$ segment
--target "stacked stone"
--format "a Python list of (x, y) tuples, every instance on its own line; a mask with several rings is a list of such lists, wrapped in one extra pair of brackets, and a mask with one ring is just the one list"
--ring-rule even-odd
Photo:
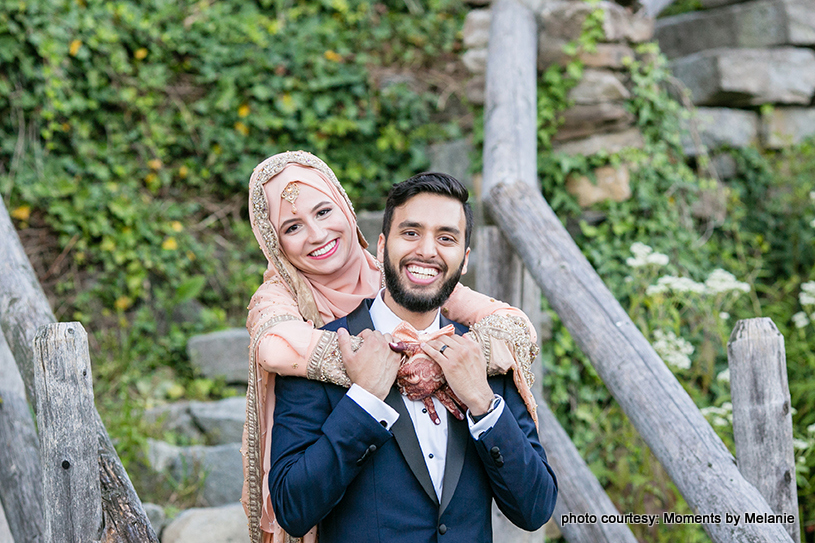
[[(704, 144), (711, 150), (725, 146), (738, 147), (759, 143), (770, 148), (779, 148), (799, 141), (815, 134), (815, 17), (815, 2), (811, 0), (701, 0), (705, 10), (659, 19), (656, 24), (656, 37), (664, 54), (669, 58), (674, 75), (689, 88), (694, 104), (698, 105), (699, 130)], [(760, 111), (764, 105), (774, 106), (762, 115)], [(688, 151), (693, 154), (693, 147), (688, 145)]]
[[(539, 3), (534, 9), (538, 20), (539, 36), (538, 69), (543, 70), (554, 64), (566, 65), (571, 59), (563, 50), (565, 45), (580, 38), (586, 18), (596, 8), (604, 11), (603, 36), (595, 51), (578, 53), (585, 68), (582, 80), (570, 93), (569, 98), (573, 105), (563, 113), (564, 122), (553, 139), (554, 151), (572, 155), (591, 155), (602, 151), (614, 153), (628, 147), (642, 148), (644, 143), (641, 133), (634, 125), (634, 117), (625, 107), (625, 101), (631, 97), (623, 59), (635, 57), (633, 45), (650, 40), (653, 36), (654, 24), (652, 19), (632, 12), (613, 2), (604, 1), (592, 6), (581, 0), (558, 0)], [(467, 49), (461, 59), (473, 75), (467, 87), (468, 97), (473, 103), (483, 103), (490, 16), (490, 9), (485, 8), (472, 10), (464, 21), (463, 43)], [(628, 169), (624, 165), (618, 168), (600, 168), (591, 179), (585, 178), (570, 179), (568, 187), (578, 198), (581, 205), (586, 206), (605, 199), (621, 201), (630, 197)]]

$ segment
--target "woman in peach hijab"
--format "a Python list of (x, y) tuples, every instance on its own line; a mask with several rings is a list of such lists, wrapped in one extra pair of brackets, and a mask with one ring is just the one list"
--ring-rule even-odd
[[(364, 299), (374, 297), (384, 284), (379, 264), (366, 249), (367, 243), (359, 229), (352, 205), (333, 172), (322, 160), (304, 151), (280, 153), (265, 160), (255, 168), (249, 183), (249, 213), (253, 231), (268, 262), (263, 282), (250, 301), (247, 327), (251, 336), (247, 412), (242, 451), (244, 458), (244, 488), (242, 500), (249, 519), (251, 543), (289, 543), (297, 540), (288, 536), (276, 522), (269, 498), (268, 481), (269, 454), (274, 408), (274, 380), (276, 374), (305, 377), (348, 387), (351, 383), (344, 369), (335, 333), (316, 329), (325, 324), (348, 314)], [(446, 316), (471, 327), (471, 336), (482, 345), (489, 375), (514, 370), (514, 380), (532, 415), (536, 421), (535, 403), (529, 388), (532, 381), (530, 366), (537, 352), (535, 331), (522, 311), (477, 293), (459, 284), (442, 309)], [(312, 246), (297, 245), (297, 228), (306, 228), (305, 224), (317, 224), (325, 234), (322, 246), (305, 253)], [(312, 209), (297, 208), (300, 192), (320, 202)], [(303, 537), (303, 543), (316, 542), (316, 527)]]

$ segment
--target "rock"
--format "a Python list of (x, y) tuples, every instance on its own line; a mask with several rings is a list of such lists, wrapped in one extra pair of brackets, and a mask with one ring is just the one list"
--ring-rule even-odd
[(653, 36), (654, 26), (653, 19), (639, 13), (633, 14), (614, 2), (602, 1), (595, 5), (584, 2), (560, 1), (556, 2), (544, 2), (538, 12), (540, 27), (550, 38), (558, 38), (568, 41), (575, 40), (581, 35), (584, 21), (589, 14), (596, 9), (602, 9), (604, 13), (603, 32), (605, 38), (601, 41), (611, 42), (628, 41), (634, 43), (648, 41)]
[[(632, 48), (625, 44), (605, 43), (598, 43), (595, 51), (590, 53), (586, 52), (579, 52), (578, 59), (588, 68), (600, 68), (621, 69), (625, 67), (624, 58), (635, 58), (635, 54)], [(538, 59), (538, 69), (544, 70), (553, 64), (566, 65), (571, 61), (571, 57), (564, 52), (563, 47), (567, 44), (565, 40), (554, 39), (544, 33), (540, 33)]]
[(478, 48), (486, 48), (488, 43), (491, 18), (491, 10), (487, 9), (476, 9), (468, 12), (466, 16), (462, 32), (464, 46), (469, 49)]
[(641, 133), (635, 127), (621, 132), (602, 134), (597, 134), (584, 139), (576, 140), (565, 143), (558, 143), (554, 145), (554, 152), (563, 153), (569, 155), (592, 155), (604, 151), (610, 154), (618, 152), (625, 148), (631, 147), (636, 148), (640, 148), (644, 147), (644, 141)]
[(569, 92), (569, 98), (577, 104), (594, 104), (613, 101), (624, 100), (630, 98), (630, 93), (615, 75), (611, 72), (593, 69), (588, 69), (584, 71), (581, 81)]
[(617, 168), (609, 166), (600, 167), (595, 170), (596, 183), (586, 176), (570, 176), (566, 184), (567, 192), (577, 196), (580, 207), (587, 207), (599, 202), (610, 200), (618, 202), (624, 201), (631, 197), (629, 168), (623, 165)]
[(177, 517), (165, 528), (162, 539), (162, 543), (249, 543), (249, 537), (246, 515), (240, 502), (219, 507), (189, 509), (183, 512)]
[(246, 397), (233, 397), (213, 402), (189, 402), (189, 412), (196, 425), (205, 433), (208, 443), (214, 444), (235, 443), (241, 442), (246, 410)]
[(774, 49), (716, 49), (697, 53), (671, 61), (670, 67), (676, 77), (682, 81), (691, 91), (694, 103), (698, 105), (718, 105), (738, 107), (759, 105), (771, 103), (794, 104), (809, 104), (815, 91), (815, 52), (808, 49), (786, 47)]
[(190, 402), (182, 401), (174, 403), (163, 405), (149, 409), (144, 412), (144, 418), (147, 423), (153, 425), (159, 425), (163, 430), (174, 432), (188, 440), (193, 441), (203, 441), (204, 435), (193, 419), (189, 411)]
[(156, 534), (159, 536), (166, 523), (166, 515), (164, 509), (159, 505), (151, 503), (144, 503), (143, 506), (145, 512)]
[(202, 372), (204, 376), (211, 378), (224, 377), (228, 383), (246, 383), (248, 378), (248, 348), (250, 340), (247, 330), (240, 328), (235, 328), (192, 337), (188, 342), (187, 349), (191, 364)]
[(805, 138), (815, 135), (815, 108), (788, 108), (776, 107), (762, 118), (762, 137), (766, 147), (777, 149), (801, 142)]
[(620, 103), (605, 102), (597, 104), (572, 106), (563, 113), (564, 123), (558, 130), (554, 137), (555, 141), (569, 140), (587, 136), (600, 132), (618, 131), (628, 127), (634, 122), (634, 116)]
[(704, 188), (699, 194), (698, 200), (694, 202), (691, 208), (691, 213), (695, 218), (706, 221), (713, 221), (717, 223), (722, 223), (726, 217), (728, 192), (726, 187), (720, 183), (712, 182), (711, 186)]
[[(695, 122), (702, 145), (708, 150), (714, 150), (725, 146), (734, 147), (746, 147), (757, 143), (758, 137), (759, 118), (756, 112), (725, 108), (707, 108), (701, 107), (697, 109)], [(682, 142), (685, 153), (689, 156), (697, 156), (699, 152), (690, 131), (689, 121), (685, 120), (683, 124)]]
[(160, 441), (148, 440), (148, 462), (153, 470), (166, 473), (178, 480), (200, 480), (203, 476), (204, 480), (201, 490), (201, 496), (208, 505), (216, 506), (240, 500), (243, 479), (240, 443), (232, 443), (214, 446), (197, 445), (185, 447), (174, 446)]
[(737, 164), (733, 156), (727, 153), (715, 154), (711, 159), (711, 164), (715, 170), (718, 177), (722, 180), (730, 179), (736, 176), (738, 169)]
[(485, 48), (474, 49), (470, 49), (462, 55), (462, 61), (467, 69), (474, 74), (483, 74), (486, 72), (487, 58), (488, 55), (486, 46)]
[(658, 20), (656, 27), (656, 37), (663, 53), (669, 58), (675, 58), (710, 49), (726, 47), (733, 48), (756, 48), (783, 45), (815, 45), (815, 3), (810, 0), (758, 0), (706, 11), (691, 12)]
[(485, 104), (485, 76), (482, 74), (476, 74), (465, 84), (465, 94), (467, 98), (472, 104), (481, 105)]
[(471, 165), (471, 156), (474, 152), (473, 146), (469, 140), (465, 139), (458, 140), (434, 144), (429, 147), (430, 171), (446, 173), (461, 181), (471, 192), (473, 189), (472, 174), (470, 173)]
[[(5, 514), (1, 503), (0, 506), (0, 542), (7, 543), (14, 543), (14, 540), (10, 531)], [(1, 332), (0, 336), (2, 336)]]
[(704, 9), (711, 9), (728, 5), (736, 4), (745, 1), (743, 0), (700, 0), (701, 7)]

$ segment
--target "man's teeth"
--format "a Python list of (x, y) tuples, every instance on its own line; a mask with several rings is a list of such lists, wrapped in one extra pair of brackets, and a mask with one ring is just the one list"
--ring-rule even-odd
[(327, 253), (328, 252), (333, 249), (337, 242), (338, 241), (334, 240), (333, 241), (321, 248), (310, 253), (310, 256), (320, 256)]
[(426, 268), (414, 265), (412, 265), (407, 268), (412, 275), (424, 278), (434, 277), (439, 274), (438, 270), (431, 268)]

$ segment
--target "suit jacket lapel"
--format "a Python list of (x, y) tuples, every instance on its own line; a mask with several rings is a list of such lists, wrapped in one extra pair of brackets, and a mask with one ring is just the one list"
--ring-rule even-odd
[[(399, 413), (399, 418), (390, 429), (409, 467), (420, 484), (432, 501), (439, 506), (439, 517), (443, 513), (453, 496), (463, 468), (465, 453), (469, 437), (469, 429), (466, 421), (460, 421), (448, 413), (448, 431), (447, 450), (442, 497), (440, 504), (427, 468), (410, 415), (397, 388), (394, 386), (384, 401)], [(350, 334), (357, 335), (364, 329), (374, 329), (369, 310), (371, 300), (365, 300), (347, 316), (347, 326)], [(443, 327), (451, 323), (456, 326), (456, 333), (460, 335), (467, 331), (466, 327), (452, 321), (441, 315), (439, 324)]]
[(408, 465), (421, 486), (436, 505), (438, 505), (438, 499), (423, 456), (413, 424), (398, 388), (394, 386), (385, 401), (399, 413), (399, 417), (390, 429)]

